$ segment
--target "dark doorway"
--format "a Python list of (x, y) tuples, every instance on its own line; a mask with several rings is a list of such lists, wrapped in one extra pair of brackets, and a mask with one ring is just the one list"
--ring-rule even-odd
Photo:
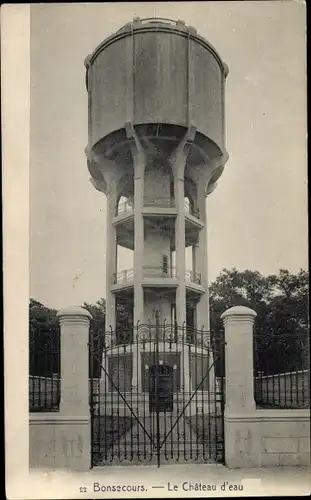
[(152, 366), (151, 366), (149, 374), (149, 412), (173, 412), (173, 369), (171, 366), (162, 364), (157, 364)]

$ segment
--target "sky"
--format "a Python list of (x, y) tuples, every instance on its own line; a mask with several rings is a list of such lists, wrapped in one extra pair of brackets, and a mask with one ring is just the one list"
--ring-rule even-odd
[[(229, 158), (217, 188), (208, 198), (208, 271), (210, 283), (226, 268), (258, 270), (265, 275), (275, 273), (282, 267), (296, 272), (308, 266), (307, 208), (305, 10), (303, 2), (285, 1), (244, 1), (84, 4), (35, 4), (31, 6), (30, 53), (31, 57), (30, 122), (30, 296), (49, 306), (57, 309), (75, 304), (92, 303), (105, 296), (106, 208), (105, 194), (97, 192), (90, 182), (84, 151), (88, 138), (87, 92), (85, 86), (84, 58), (104, 39), (134, 17), (162, 17), (183, 20), (197, 29), (218, 51), (230, 70), (226, 85), (226, 142)], [(122, 268), (132, 265), (123, 253)]]

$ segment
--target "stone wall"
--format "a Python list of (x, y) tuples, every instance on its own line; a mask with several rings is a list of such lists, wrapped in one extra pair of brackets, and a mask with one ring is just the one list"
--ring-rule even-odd
[(29, 425), (29, 468), (59, 469), (68, 469), (80, 471), (91, 469), (91, 434), (90, 417), (67, 417), (51, 413), (30, 414)]
[(224, 422), (225, 448), (225, 455), (226, 465), (230, 468), (255, 467), (295, 466), (303, 466), (310, 465), (310, 409), (256, 409), (254, 395), (253, 358), (253, 325), (256, 315), (255, 311), (241, 306), (228, 309), (222, 316), (224, 321), (226, 346), (226, 398)]
[(310, 413), (306, 410), (257, 410), (255, 415), (259, 417), (260, 435), (261, 466), (265, 467), (272, 466), (305, 466), (310, 465)]
[(308, 410), (256, 410), (253, 414), (243, 415), (225, 415), (225, 429), (226, 465), (231, 468), (267, 467), (286, 466), (310, 466), (310, 414)]
[(61, 395), (59, 413), (30, 413), (29, 426), (29, 468), (60, 469), (67, 469), (81, 471), (91, 469), (91, 422), (89, 401), (90, 393), (90, 386), (88, 378), (89, 368), (89, 355), (88, 346), (90, 313), (80, 307), (74, 306), (58, 312), (61, 334)]

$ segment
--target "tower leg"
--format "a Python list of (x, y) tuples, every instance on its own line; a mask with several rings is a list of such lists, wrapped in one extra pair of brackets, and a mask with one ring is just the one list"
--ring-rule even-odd
[(127, 137), (133, 139), (131, 146), (131, 150), (133, 159), (134, 173), (134, 228), (135, 226), (134, 236), (134, 326), (132, 364), (132, 393), (141, 394), (141, 366), (140, 345), (137, 338), (139, 329), (139, 323), (142, 323), (144, 318), (144, 291), (142, 285), (144, 274), (143, 264), (144, 260), (144, 221), (142, 213), (143, 209), (144, 191), (144, 175), (146, 160), (145, 153), (133, 125), (129, 123), (126, 126)]
[(113, 184), (110, 191), (107, 195), (107, 237), (106, 260), (107, 264), (106, 269), (106, 291), (107, 289), (106, 298), (106, 330), (110, 329), (115, 333), (116, 325), (116, 302), (115, 295), (110, 290), (115, 281), (117, 266), (117, 250), (116, 229), (112, 222), (115, 214), (116, 202), (116, 198), (115, 185)]
[(176, 295), (176, 320), (179, 327), (186, 323), (186, 299), (185, 276), (185, 219), (184, 196), (184, 184), (183, 179), (178, 178), (175, 183), (175, 188), (178, 210), (178, 214), (176, 222), (176, 265), (178, 284)]

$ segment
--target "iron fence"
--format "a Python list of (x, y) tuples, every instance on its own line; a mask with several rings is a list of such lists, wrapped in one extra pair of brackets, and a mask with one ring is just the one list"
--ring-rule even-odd
[[(92, 366), (92, 370), (90, 370), (90, 377), (96, 378), (100, 377), (101, 367), (101, 362), (106, 351), (113, 350), (114, 354), (118, 357), (122, 354), (131, 353), (139, 346), (140, 351), (148, 348), (149, 344), (162, 343), (171, 352), (179, 346), (187, 347), (193, 352), (201, 352), (203, 348), (218, 354), (225, 342), (223, 330), (216, 332), (212, 332), (202, 329), (198, 329), (191, 325), (184, 323), (181, 327), (174, 323), (169, 323), (165, 321), (158, 326), (150, 321), (147, 323), (138, 323), (137, 325), (128, 327), (121, 327), (116, 330), (110, 329), (103, 332), (99, 332), (93, 331), (90, 337), (90, 342), (92, 352), (96, 353), (96, 357), (90, 357), (90, 366)], [(215, 373), (217, 377), (225, 377), (224, 365), (220, 365), (215, 358)]]
[[(196, 329), (186, 325), (139, 323), (132, 329), (109, 331), (93, 336), (89, 347), (91, 360), (101, 364), (100, 375), (92, 366), (93, 382), (90, 386), (90, 394), (92, 422), (92, 465), (100, 465), (134, 463), (155, 463), (159, 464), (171, 462), (224, 462), (223, 431), (224, 387), (223, 335), (214, 335), (210, 332)], [(98, 385), (94, 378), (99, 376), (101, 381)]]
[(48, 412), (59, 411), (60, 397), (60, 338), (58, 325), (53, 328), (48, 330), (43, 327), (30, 328), (29, 341), (29, 412)]
[(285, 333), (287, 334), (277, 333), (264, 334), (256, 332), (254, 335), (254, 395), (257, 406), (264, 408), (306, 408), (310, 407), (310, 377), (309, 336), (307, 332)]

